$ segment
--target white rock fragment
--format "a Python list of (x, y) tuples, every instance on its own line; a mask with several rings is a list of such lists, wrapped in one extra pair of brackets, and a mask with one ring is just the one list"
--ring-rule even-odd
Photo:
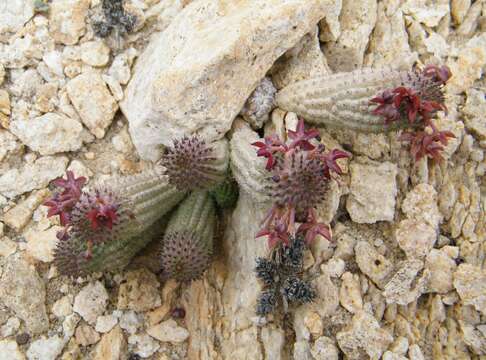
[(5, 162), (9, 160), (9, 158), (13, 157), (16, 155), (20, 155), (22, 149), (22, 145), (17, 141), (16, 137), (6, 130), (0, 129), (0, 162), (5, 161)]
[(8, 237), (5, 236), (0, 238), (0, 256), (7, 257), (14, 253), (17, 249), (17, 243), (8, 238)]
[(85, 19), (89, 8), (90, 0), (54, 0), (49, 5), (49, 32), (56, 42), (65, 44), (66, 45), (72, 45), (76, 44), (79, 38), (84, 34), (86, 26)]
[(24, 355), (19, 349), (17, 344), (15, 340), (1, 340), (0, 343), (0, 354), (6, 358), (4, 359), (13, 360), (25, 360), (25, 356)]
[(119, 320), (119, 324), (122, 329), (126, 330), (129, 334), (133, 334), (137, 332), (138, 328), (140, 328), (143, 322), (143, 321), (142, 317), (138, 315), (132, 310), (131, 310), (122, 314)]
[(425, 222), (434, 228), (437, 227), (442, 218), (437, 203), (437, 193), (434, 187), (428, 184), (422, 183), (414, 187), (411, 191), (407, 193), (406, 197), (403, 202), (401, 208), (408, 218), (414, 219)]
[(385, 286), (384, 289), (383, 295), (388, 303), (396, 303), (400, 305), (406, 305), (417, 299), (425, 290), (428, 280), (426, 277), (421, 277), (415, 284), (415, 280), (419, 271), (423, 269), (424, 264), (421, 260), (415, 259), (411, 259), (405, 261), (399, 265), (399, 269)]
[(187, 5), (168, 27), (151, 41), (135, 65), (134, 74), (126, 90), (125, 100), (120, 105), (130, 124), (130, 131), (134, 144), (143, 159), (157, 160), (161, 154), (160, 144), (169, 145), (173, 139), (183, 134), (198, 131), (209, 141), (221, 138), (230, 128), (233, 120), (250, 94), (277, 58), (290, 48), (305, 34), (311, 30), (333, 5), (334, 1), (300, 0), (287, 2), (260, 0), (249, 2), (231, 2), (224, 5), (210, 0), (203, 0)]
[(358, 312), (363, 309), (363, 301), (361, 293), (359, 278), (359, 274), (353, 274), (350, 272), (346, 272), (341, 276), (342, 282), (340, 292), (340, 303), (345, 309), (354, 314)]
[(52, 313), (57, 317), (62, 318), (60, 317), (65, 317), (69, 315), (73, 312), (73, 308), (72, 305), (73, 299), (72, 295), (65, 295), (54, 303), (52, 307)]
[(284, 349), (285, 343), (285, 334), (283, 330), (276, 327), (268, 326), (262, 327), (261, 337), (263, 345), (265, 350), (265, 354), (267, 359), (281, 359), (283, 354), (282, 353)]
[(4, 214), (3, 219), (6, 225), (12, 228), (17, 231), (20, 231), (30, 220), (34, 211), (45, 199), (50, 193), (47, 189), (43, 189), (32, 193), (24, 200)]
[(184, 342), (190, 335), (186, 328), (180, 327), (172, 318), (159, 324), (151, 327), (147, 329), (147, 333), (151, 336), (158, 340), (162, 342), (170, 342), (175, 344)]
[(427, 288), (429, 292), (434, 292), (444, 294), (450, 292), (453, 288), (453, 274), (457, 266), (453, 258), (443, 250), (432, 249), (426, 258), (425, 268), (430, 274), (429, 282)]
[(10, 130), (26, 145), (33, 150), (38, 152), (42, 155), (51, 155), (63, 152), (79, 150), (83, 143), (83, 127), (79, 121), (57, 113), (48, 113), (32, 120), (18, 120), (11, 123)]
[(34, 162), (30, 164), (25, 164), (19, 169), (12, 169), (0, 176), (0, 193), (8, 198), (12, 198), (29, 191), (46, 187), (50, 181), (63, 175), (65, 171), (68, 161), (67, 157), (61, 156), (46, 156), (38, 159)]
[(147, 334), (137, 334), (131, 335), (128, 339), (128, 343), (134, 347), (134, 353), (143, 358), (147, 358), (153, 355), (160, 347), (159, 343)]
[(26, 249), (30, 256), (40, 261), (45, 262), (52, 262), (54, 259), (54, 251), (59, 240), (56, 235), (63, 228), (59, 226), (54, 226), (44, 231), (40, 231), (36, 228), (33, 228), (26, 231), (24, 235), (27, 241), (27, 245)]
[(71, 313), (70, 315), (66, 316), (62, 324), (64, 339), (69, 340), (74, 334), (77, 326), (81, 319), (79, 315), (75, 313)]
[(24, 25), (26, 23), (31, 19), (34, 14), (34, 3), (29, 0), (10, 0), (12, 1), (0, 2), (0, 33), (3, 34), (10, 32), (14, 33), (21, 29)]
[(106, 333), (110, 331), (118, 323), (118, 319), (116, 316), (112, 315), (106, 315), (104, 316), (100, 316), (98, 317), (96, 322), (95, 329), (96, 331), (102, 333)]
[(124, 154), (128, 154), (132, 152), (133, 150), (133, 144), (132, 144), (130, 136), (126, 127), (124, 127), (121, 131), (112, 138), (112, 143), (115, 149), (116, 150)]
[(356, 261), (361, 271), (371, 279), (377, 286), (381, 288), (385, 285), (386, 281), (393, 271), (393, 263), (384, 256), (377, 252), (375, 248), (367, 242), (361, 241), (355, 245)]
[(371, 162), (367, 164), (361, 164), (352, 162), (350, 165), (351, 181), (350, 188), (350, 194), (346, 203), (346, 208), (349, 213), (352, 220), (359, 223), (374, 223), (378, 221), (392, 221), (394, 217), (397, 191), (396, 174), (397, 176), (397, 165), (389, 162)]
[(412, 344), (414, 345), (411, 345), (409, 350), (408, 353), (410, 360), (425, 360), (425, 358), (422, 352), (420, 347), (416, 344)]
[(128, 358), (127, 342), (120, 327), (118, 325), (108, 333), (103, 335), (100, 342), (97, 345), (94, 351), (93, 360), (119, 360)]
[(465, 264), (460, 264), (454, 274), (453, 284), (464, 305), (472, 305), (476, 310), (481, 312), (483, 315), (486, 314), (486, 273), (479, 267), (469, 264), (463, 263)]
[(110, 58), (110, 50), (108, 46), (103, 42), (105, 41), (97, 40), (95, 41), (89, 41), (84, 43), (80, 45), (81, 59), (82, 61), (90, 66), (99, 67), (105, 66), (108, 62)]
[(463, 112), (465, 116), (464, 121), (466, 128), (481, 140), (486, 140), (486, 124), (483, 117), (486, 112), (486, 100), (484, 96), (484, 92), (473, 88), (467, 90), (467, 98), (466, 103), (463, 109)]
[(93, 175), (93, 173), (82, 161), (78, 160), (73, 160), (69, 165), (67, 169), (67, 170), (71, 171), (76, 175), (74, 176), (79, 177), (83, 176), (87, 179), (91, 178)]
[(434, 27), (438, 25), (440, 21), (445, 15), (449, 13), (449, 4), (435, 4), (429, 7), (423, 6), (416, 6), (412, 5), (404, 6), (403, 12), (410, 15), (418, 21), (424, 24), (429, 27)]
[(65, 340), (61, 339), (58, 335), (48, 338), (44, 336), (39, 339), (32, 342), (27, 352), (27, 358), (30, 360), (56, 360), (57, 356), (60, 355), (65, 344)]
[(85, 286), (76, 296), (74, 302), (73, 310), (79, 314), (87, 322), (94, 325), (98, 316), (102, 315), (107, 305), (108, 298), (108, 294), (105, 288), (101, 282), (97, 281)]
[(395, 237), (400, 247), (406, 254), (408, 258), (422, 258), (427, 255), (434, 245), (438, 236), (437, 231), (429, 225), (425, 223), (410, 219), (405, 219), (400, 222), (395, 232)]
[(0, 301), (13, 311), (16, 315), (24, 321), (27, 328), (32, 334), (39, 334), (48, 330), (49, 324), (45, 303), (46, 292), (44, 283), (33, 267), (32, 267), (18, 255), (14, 255), (7, 258), (3, 269), (3, 273), (0, 279)]
[(86, 127), (98, 138), (104, 137), (106, 128), (110, 125), (118, 108), (118, 105), (107, 88), (105, 83), (100, 75), (94, 72), (86, 72), (71, 80), (67, 85), (67, 92), (71, 101)]
[(328, 337), (322, 336), (316, 340), (311, 348), (311, 354), (315, 360), (339, 360), (339, 351), (335, 343), (335, 341)]
[(13, 335), (19, 330), (20, 326), (20, 321), (17, 317), (12, 317), (7, 320), (7, 321), (0, 329), (0, 333), (3, 338), (6, 338)]
[(373, 359), (379, 359), (383, 352), (387, 349), (389, 344), (393, 341), (393, 337), (385, 330), (381, 328), (377, 320), (371, 315), (365, 311), (362, 311), (353, 316), (352, 321), (345, 330), (337, 333), (336, 337), (340, 348), (349, 359), (361, 359), (363, 352)]
[(126, 275), (126, 281), (120, 287), (118, 297), (118, 303), (117, 307), (122, 310), (129, 309), (139, 312), (150, 310), (161, 305), (161, 300), (159, 290), (160, 285), (155, 275), (144, 268), (128, 272)]
[(82, 325), (77, 327), (75, 333), (75, 335), (76, 343), (82, 346), (88, 346), (94, 344), (100, 340), (100, 336), (91, 326), (84, 324)]

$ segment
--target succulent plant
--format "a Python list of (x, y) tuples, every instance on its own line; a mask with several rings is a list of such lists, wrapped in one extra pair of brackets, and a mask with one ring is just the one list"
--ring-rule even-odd
[(173, 278), (179, 281), (191, 281), (200, 278), (210, 264), (213, 248), (213, 241), (216, 223), (216, 214), (214, 201), (207, 191), (198, 191), (190, 194), (179, 206), (172, 215), (166, 229), (165, 234), (162, 240), (162, 247), (160, 257), (164, 276), (168, 278)]
[(290, 238), (288, 246), (284, 245), (276, 248), (272, 251), (271, 259), (257, 258), (255, 271), (257, 277), (263, 284), (263, 289), (257, 301), (257, 306), (256, 311), (257, 315), (264, 316), (274, 312), (280, 302), (286, 311), (288, 305), (297, 305), (310, 302), (314, 300), (316, 296), (316, 292), (308, 282), (302, 279), (304, 251), (305, 247), (305, 238), (301, 235)]
[(55, 251), (54, 261), (61, 273), (69, 275), (80, 275), (94, 271), (115, 270), (124, 267), (135, 254), (151, 240), (151, 236), (144, 236), (144, 232), (153, 233), (150, 228), (166, 213), (179, 203), (185, 195), (167, 183), (167, 179), (162, 174), (160, 169), (153, 169), (140, 174), (121, 178), (113, 177), (103, 183), (81, 192), (81, 188), (84, 183), (84, 178), (74, 178), (73, 173), (68, 173), (67, 180), (59, 179), (54, 183), (64, 189), (43, 204), (50, 207), (48, 216), (60, 215), (61, 223), (65, 226), (64, 230), (58, 233), (59, 242)]
[(229, 177), (222, 182), (215, 186), (210, 192), (211, 195), (220, 209), (225, 209), (234, 207), (238, 199), (239, 192), (238, 191), (238, 186), (235, 180)]
[[(314, 123), (366, 132), (381, 132), (399, 129), (415, 129), (402, 139), (411, 143), (411, 151), (416, 159), (427, 156), (436, 160), (440, 159), (440, 152), (447, 143), (449, 138), (455, 136), (450, 132), (436, 130), (431, 119), (440, 110), (446, 111), (443, 86), (451, 76), (450, 70), (445, 66), (428, 65), (422, 71), (416, 68), (410, 71), (403, 71), (386, 68), (378, 69), (362, 69), (347, 73), (339, 73), (293, 83), (280, 91), (276, 96), (278, 106), (288, 111), (292, 111), (302, 116), (308, 121)], [(432, 128), (431, 132), (423, 132), (426, 127)]]
[[(281, 242), (288, 246), (289, 237), (298, 233), (305, 233), (305, 238), (309, 243), (318, 234), (330, 239), (331, 235), (330, 230), (326, 225), (317, 223), (314, 208), (323, 201), (332, 173), (341, 174), (342, 172), (336, 161), (350, 156), (346, 153), (337, 149), (327, 152), (322, 144), (315, 145), (311, 143), (319, 134), (316, 129), (305, 130), (304, 121), (300, 118), (296, 131), (289, 131), (288, 136), (290, 143), (285, 143), (275, 135), (267, 137), (263, 141), (258, 141), (251, 144), (258, 148), (257, 155), (267, 159), (266, 168), (270, 173), (267, 189), (270, 198), (274, 199), (274, 204), (264, 220), (264, 226), (256, 236), (268, 236), (270, 248)], [(296, 229), (295, 222), (304, 223)]]
[(270, 113), (274, 106), (274, 99), (276, 91), (277, 91), (270, 78), (265, 77), (249, 97), (240, 113), (240, 114), (253, 128), (258, 129), (263, 127), (264, 122), (268, 120)]
[(126, 12), (123, 5), (124, 0), (102, 0), (102, 7), (104, 19), (103, 21), (97, 21), (93, 23), (93, 28), (96, 35), (102, 38), (108, 37), (115, 29), (118, 33), (123, 34), (133, 31), (136, 21), (136, 17), (133, 15)]
[(202, 190), (208, 190), (225, 180), (227, 174), (229, 157), (228, 150), (228, 145), (226, 140), (221, 140), (208, 145), (205, 140), (197, 136), (185, 136), (180, 139), (174, 140), (173, 145), (165, 149), (165, 153), (160, 162), (166, 169), (166, 173), (169, 178), (169, 182), (181, 191)]

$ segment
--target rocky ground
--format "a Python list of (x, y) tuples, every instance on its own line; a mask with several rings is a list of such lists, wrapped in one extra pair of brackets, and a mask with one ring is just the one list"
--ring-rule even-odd
[[(0, 359), (8, 359), (264, 359), (339, 359), (343, 354), (350, 359), (479, 359), (486, 355), (486, 272), (483, 268), (486, 239), (485, 198), (486, 82), (482, 74), (486, 67), (486, 2), (479, 0), (127, 0), (124, 9), (136, 19), (128, 34), (116, 28), (103, 40), (94, 34), (94, 25), (102, 16), (100, 0), (13, 0), (0, 2)], [(238, 114), (255, 87), (268, 74), (277, 90), (295, 81), (330, 72), (388, 65), (407, 69), (414, 63), (446, 63), (454, 73), (446, 88), (448, 113), (441, 115), (437, 125), (457, 135), (447, 147), (443, 164), (435, 165), (422, 159), (415, 167), (395, 134), (370, 135), (320, 128), (322, 142), (352, 152), (341, 182), (334, 182), (319, 215), (332, 225), (334, 242), (318, 239), (307, 254), (306, 267), (313, 276), (319, 299), (288, 314), (263, 321), (255, 316), (255, 301), (260, 288), (253, 272), (255, 257), (267, 254), (266, 241), (253, 238), (268, 205), (257, 201), (242, 188), (236, 209), (226, 215), (226, 229), (215, 261), (202, 280), (186, 285), (160, 281), (156, 275), (135, 264), (120, 274), (101, 274), (75, 279), (59, 275), (52, 263), (59, 223), (40, 205), (50, 194), (49, 183), (70, 169), (92, 181), (117, 173), (137, 173), (161, 156), (161, 146), (180, 134), (197, 131), (210, 140), (232, 135), (232, 143), (254, 139), (258, 136)], [(276, 108), (267, 120), (266, 131), (280, 131), (295, 126), (296, 116)], [(255, 128), (262, 127), (265, 117), (244, 118)], [(175, 308), (186, 310), (183, 317)]]

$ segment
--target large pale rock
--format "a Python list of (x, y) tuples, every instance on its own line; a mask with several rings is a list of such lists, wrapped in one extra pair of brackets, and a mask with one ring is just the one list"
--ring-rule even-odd
[(0, 193), (8, 198), (12, 198), (29, 191), (46, 187), (50, 181), (63, 175), (67, 166), (68, 158), (63, 156), (47, 156), (37, 159), (34, 163), (25, 165), (19, 169), (12, 169), (8, 171), (0, 177)]
[(84, 34), (86, 26), (85, 19), (90, 4), (90, 0), (55, 0), (50, 3), (49, 22), (51, 36), (58, 42), (67, 45), (72, 45), (76, 44), (79, 38)]
[(56, 335), (49, 338), (43, 337), (34, 341), (30, 346), (27, 352), (27, 356), (29, 360), (56, 360), (59, 354), (60, 355), (65, 344), (65, 340)]
[(108, 294), (105, 288), (101, 282), (97, 281), (98, 282), (91, 283), (85, 286), (76, 296), (74, 302), (73, 310), (83, 317), (84, 320), (89, 323), (94, 325), (98, 316), (102, 315), (107, 305), (108, 298)]
[(8, 226), (18, 231), (22, 229), (30, 220), (34, 211), (43, 201), (50, 193), (48, 189), (41, 189), (43, 190), (36, 191), (30, 194), (26, 199), (21, 202), (4, 214), (3, 219), (4, 223)]
[(351, 163), (350, 168), (351, 177), (350, 194), (347, 200), (346, 207), (352, 220), (359, 223), (374, 223), (378, 221), (392, 221), (394, 217), (397, 191), (396, 177), (397, 173), (397, 165), (389, 162), (370, 162), (365, 164), (355, 163)]
[(334, 71), (350, 71), (362, 66), (364, 55), (369, 39), (369, 37), (375, 25), (377, 17), (377, 0), (343, 0), (340, 18), (341, 32), (336, 42), (329, 42), (324, 49), (329, 65)]
[(430, 274), (428, 288), (428, 292), (435, 292), (445, 294), (453, 289), (453, 274), (456, 268), (456, 264), (453, 258), (450, 257), (445, 251), (434, 249), (432, 249), (426, 258), (425, 268)]
[(38, 334), (48, 330), (49, 322), (46, 311), (45, 301), (46, 296), (46, 292), (44, 284), (34, 268), (19, 256), (12, 255), (6, 260), (0, 280), (0, 300), (16, 314), (20, 318), (24, 321), (29, 332), (33, 334)]
[(218, 0), (203, 0), (190, 3), (173, 21), (165, 31), (154, 37), (136, 64), (133, 77), (126, 90), (126, 96), (121, 106), (130, 124), (130, 130), (135, 146), (143, 158), (154, 160), (161, 156), (160, 144), (168, 145), (174, 137), (198, 131), (210, 140), (221, 138), (229, 129), (234, 118), (242, 108), (245, 101), (277, 58), (290, 48), (305, 34), (310, 31), (325, 14), (328, 7), (333, 5), (333, 1), (303, 0), (262, 0), (233, 2)]
[(54, 251), (56, 247), (58, 240), (56, 234), (63, 228), (59, 226), (54, 226), (44, 231), (40, 231), (35, 228), (30, 229), (26, 231), (24, 235), (27, 241), (27, 252), (34, 258), (40, 261), (45, 262), (52, 262), (54, 258)]
[(19, 154), (22, 148), (21, 144), (17, 141), (16, 137), (6, 130), (0, 129), (0, 162), (7, 161), (13, 156)]
[(436, 240), (438, 235), (435, 229), (426, 223), (411, 219), (405, 219), (400, 222), (395, 232), (395, 237), (400, 247), (406, 254), (408, 258), (413, 258), (417, 257), (422, 258), (427, 255), (432, 248)]
[(100, 74), (93, 72), (85, 72), (70, 81), (67, 86), (67, 92), (71, 101), (86, 127), (98, 138), (102, 138), (105, 134), (105, 130), (111, 123), (118, 108), (118, 105), (108, 89)]
[(28, 20), (31, 19), (34, 13), (34, 2), (29, 0), (10, 0), (0, 2), (0, 34), (4, 34), (7, 32), (16, 32), (21, 29)]
[(48, 113), (33, 120), (20, 120), (12, 122), (10, 128), (11, 132), (17, 136), (23, 143), (33, 150), (38, 152), (42, 155), (51, 155), (62, 152), (79, 150), (83, 142), (83, 128), (80, 122), (76, 120), (60, 114), (54, 113)]
[(185, 341), (189, 336), (189, 332), (184, 328), (179, 326), (174, 320), (170, 319), (152, 327), (147, 329), (147, 333), (154, 338), (162, 342), (180, 343)]
[(94, 351), (93, 360), (126, 360), (128, 357), (128, 351), (127, 342), (120, 327), (116, 326), (115, 328), (108, 333), (102, 336), (101, 340), (96, 347)]
[(389, 260), (384, 256), (377, 252), (377, 250), (370, 244), (364, 241), (360, 241), (355, 245), (356, 261), (361, 271), (366, 275), (377, 285), (381, 288), (384, 286), (387, 279), (391, 274), (393, 270), (393, 266), (390, 260)]
[(381, 328), (379, 323), (373, 316), (365, 311), (361, 311), (354, 316), (351, 323), (345, 330), (338, 332), (336, 337), (340, 348), (346, 355), (348, 359), (363, 359), (364, 354), (368, 355), (370, 359), (379, 359), (383, 352), (387, 349), (389, 344), (393, 341), (393, 337), (385, 330)]
[(426, 223), (435, 229), (438, 225), (442, 217), (437, 204), (437, 193), (434, 187), (428, 184), (422, 183), (414, 187), (406, 196), (401, 206), (403, 211), (407, 216), (409, 218)]
[(480, 140), (486, 140), (486, 123), (484, 120), (484, 115), (486, 112), (486, 100), (484, 96), (484, 92), (474, 89), (467, 89), (467, 100), (465, 105), (463, 109), (465, 116), (464, 122), (467, 129), (471, 132)]
[(15, 360), (25, 360), (25, 357), (19, 349), (17, 343), (13, 340), (3, 340), (1, 341), (0, 342), (0, 354), (6, 358), (4, 359)]
[(428, 276), (421, 277), (420, 279), (416, 280), (419, 271), (423, 269), (424, 265), (423, 261), (415, 259), (405, 261), (399, 265), (399, 269), (397, 271), (392, 277), (389, 282), (385, 285), (383, 295), (386, 299), (387, 303), (395, 303), (401, 305), (406, 305), (416, 300), (425, 290), (428, 280)]
[(454, 274), (453, 284), (461, 299), (464, 305), (470, 305), (474, 306), (476, 310), (480, 311), (482, 314), (486, 314), (486, 273), (479, 267), (469, 264), (461, 264)]
[(155, 275), (144, 268), (137, 270), (128, 272), (126, 276), (126, 282), (120, 286), (118, 298), (118, 309), (130, 309), (136, 311), (147, 311), (161, 305), (161, 300), (158, 289), (160, 285)]

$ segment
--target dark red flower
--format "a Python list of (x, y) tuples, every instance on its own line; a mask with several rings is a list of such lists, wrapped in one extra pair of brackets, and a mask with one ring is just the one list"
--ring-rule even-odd
[(438, 162), (442, 160), (441, 152), (448, 143), (448, 138), (455, 138), (455, 135), (449, 131), (439, 131), (434, 128), (432, 133), (430, 134), (425, 131), (414, 132), (405, 132), (400, 137), (401, 141), (406, 141), (410, 143), (410, 152), (413, 157), (417, 161), (426, 156)]
[(416, 92), (412, 89), (404, 87), (399, 87), (392, 91), (395, 95), (394, 100), (394, 106), (398, 109), (403, 108), (407, 115), (407, 118), (410, 124), (415, 123), (418, 113), (420, 109), (421, 103), (420, 99)]
[(432, 78), (432, 80), (439, 83), (444, 84), (449, 80), (452, 75), (450, 70), (447, 66), (427, 65), (424, 69), (422, 73), (426, 76)]
[(317, 235), (320, 235), (330, 241), (332, 237), (330, 228), (327, 224), (317, 222), (315, 211), (311, 208), (308, 213), (307, 221), (299, 226), (298, 231), (297, 229), (297, 234), (303, 234), (305, 241), (308, 245), (313, 242)]
[(277, 153), (284, 153), (288, 149), (286, 145), (279, 139), (277, 135), (273, 134), (273, 135), (265, 137), (264, 142), (259, 141), (252, 143), (252, 145), (258, 147), (257, 155), (267, 158), (266, 170), (272, 170), (276, 163), (276, 160), (274, 156)]
[(98, 199), (96, 207), (90, 210), (86, 215), (90, 222), (93, 230), (96, 230), (100, 227), (106, 227), (111, 230), (113, 226), (113, 223), (118, 219), (117, 211), (117, 207), (112, 204), (108, 204), (103, 201), (103, 199)]
[(316, 147), (309, 142), (309, 141), (318, 137), (320, 132), (316, 129), (311, 129), (307, 131), (305, 129), (304, 119), (300, 118), (297, 127), (296, 131), (288, 130), (288, 136), (292, 141), (288, 148), (295, 148), (299, 147), (305, 150), (312, 150)]
[(371, 99), (370, 102), (377, 103), (378, 105), (372, 112), (374, 115), (383, 116), (385, 120), (385, 124), (389, 124), (394, 121), (398, 120), (400, 117), (400, 113), (396, 107), (394, 103), (394, 99), (395, 95), (392, 90), (385, 90), (382, 94), (378, 96)]
[(349, 158), (350, 156), (348, 153), (338, 149), (333, 149), (332, 151), (321, 155), (321, 159), (324, 164), (324, 174), (329, 180), (331, 177), (331, 171), (339, 175), (342, 175), (342, 170), (336, 161), (342, 158)]

